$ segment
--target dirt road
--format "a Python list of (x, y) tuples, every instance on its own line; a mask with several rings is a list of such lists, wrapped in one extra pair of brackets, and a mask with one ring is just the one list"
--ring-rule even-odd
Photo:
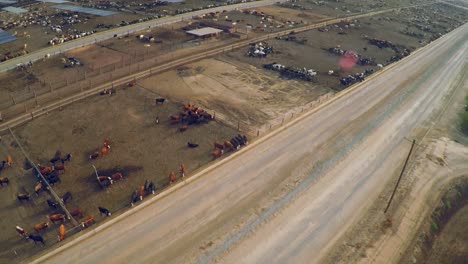
[(165, 263), (210, 262), (221, 258), (223, 263), (310, 263), (318, 260), (319, 256), (351, 222), (379, 191), (380, 186), (403, 159), (408, 146), (403, 137), (411, 135), (412, 130), (427, 118), (451, 88), (453, 81), (462, 71), (466, 61), (468, 25), (464, 25), (393, 67), (328, 105), (296, 122), (266, 140), (261, 140), (252, 145), (241, 155), (234, 156), (192, 183), (142, 210), (132, 214), (76, 244), (72, 241), (66, 246), (37, 261), (41, 262), (47, 259), (47, 263), (131, 263)]

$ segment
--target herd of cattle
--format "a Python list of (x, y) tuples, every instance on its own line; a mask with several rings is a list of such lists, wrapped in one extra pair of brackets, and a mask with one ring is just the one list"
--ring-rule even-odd
[(268, 45), (266, 42), (259, 42), (255, 43), (251, 43), (249, 44), (249, 48), (247, 52), (247, 56), (252, 57), (263, 58), (267, 56), (268, 54), (273, 53), (273, 47)]
[[(183, 132), (187, 130), (189, 125), (199, 124), (208, 122), (214, 119), (214, 116), (206, 112), (205, 110), (194, 105), (184, 104), (183, 107), (183, 111), (181, 111), (176, 115), (171, 115), (169, 118), (170, 124), (175, 125), (180, 123), (179, 132)], [(157, 117), (157, 123), (159, 122)], [(158, 104), (158, 101), (155, 102)]]
[(311, 69), (290, 67), (274, 62), (273, 63), (265, 64), (262, 66), (266, 69), (267, 69), (279, 72), (282, 78), (289, 79), (296, 79), (308, 81), (312, 81), (315, 80), (317, 73), (315, 70)]
[[(73, 197), (71, 192), (65, 192), (59, 199), (59, 201), (51, 199), (46, 200), (47, 204), (51, 211), (47, 216), (48, 221), (38, 223), (33, 226), (34, 233), (29, 233), (23, 228), (17, 225), (15, 228), (19, 235), (27, 240), (32, 240), (36, 245), (37, 241), (45, 245), (45, 241), (41, 234), (45, 230), (58, 223), (60, 224), (58, 231), (58, 241), (62, 241), (65, 237), (65, 229), (64, 222), (72, 217), (81, 219), (85, 216), (84, 211), (77, 207), (69, 211), (69, 217), (65, 212), (65, 206)], [(65, 166), (66, 162), (70, 162), (72, 158), (72, 154), (67, 154), (62, 157), (61, 151), (57, 150), (55, 154), (49, 161), (50, 165), (40, 165), (42, 164), (33, 165), (33, 175), (37, 177), (38, 181), (34, 188), (36, 196), (39, 196), (42, 190), (51, 190), (49, 186), (61, 181), (60, 180), (59, 175), (65, 173)], [(27, 202), (32, 199), (31, 194), (23, 188), (22, 192), (17, 193), (17, 198), (19, 202)], [(87, 227), (94, 222), (94, 215), (90, 214), (79, 223), (83, 228)], [(11, 156), (8, 156), (6, 161), (1, 161), (0, 172), (4, 169), (11, 167), (13, 163)], [(98, 207), (99, 212), (107, 216), (110, 216), (110, 211), (102, 207)], [(9, 184), (9, 179), (5, 177), (0, 178), (1, 186)], [(57, 165), (58, 161), (61, 164)]]
[(242, 135), (238, 134), (238, 135), (234, 137), (229, 140), (224, 141), (224, 143), (222, 143), (214, 142), (214, 149), (211, 154), (213, 158), (213, 160), (222, 156), (225, 152), (230, 151), (234, 151), (240, 149), (240, 147), (248, 144), (248, 141), (246, 135)]

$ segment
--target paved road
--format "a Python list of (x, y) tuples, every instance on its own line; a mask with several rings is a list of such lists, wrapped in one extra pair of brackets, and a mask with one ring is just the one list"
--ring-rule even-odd
[[(205, 172), (203, 177), (133, 214), (128, 215), (108, 228), (89, 236), (73, 246), (55, 252), (47, 257), (47, 263), (167, 263), (208, 262), (221, 258), (223, 263), (311, 263), (333, 240), (360, 209), (378, 193), (378, 186), (389, 177), (389, 168), (400, 163), (404, 155), (390, 155), (405, 153), (407, 149), (399, 147), (415, 126), (427, 118), (433, 109), (451, 87), (452, 81), (464, 68), (468, 46), (468, 25), (464, 25), (398, 64), (341, 97), (268, 138), (254, 143), (243, 153), (223, 162), (216, 168)], [(265, 203), (260, 198), (270, 197), (270, 193), (286, 179), (303, 179), (287, 186), (284, 193)], [(238, 215), (246, 216), (239, 222)], [(261, 206), (260, 211), (251, 208)]]
[(90, 36), (67, 42), (60, 45), (53, 46), (36, 51), (23, 56), (0, 63), (0, 73), (16, 67), (19, 63), (27, 63), (30, 61), (35, 61), (44, 58), (45, 54), (56, 55), (69, 50), (89, 45), (112, 38), (116, 35), (119, 36), (138, 31), (169, 24), (191, 19), (195, 16), (198, 16), (212, 12), (216, 12), (225, 10), (230, 11), (240, 9), (252, 8), (274, 4), (280, 2), (285, 2), (288, 0), (259, 0), (261, 1), (250, 2), (224, 6), (201, 10), (174, 16), (166, 17), (149, 21), (117, 28), (97, 33)]

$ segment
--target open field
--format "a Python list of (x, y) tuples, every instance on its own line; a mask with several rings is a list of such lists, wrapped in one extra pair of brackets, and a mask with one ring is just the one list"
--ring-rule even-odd
[[(61, 150), (63, 154), (72, 153), (72, 161), (66, 164), (66, 172), (60, 176), (61, 182), (52, 187), (58, 195), (62, 195), (69, 190), (74, 198), (68, 206), (69, 210), (78, 207), (85, 211), (86, 216), (93, 213), (98, 221), (102, 219), (98, 216), (97, 205), (107, 208), (112, 212), (130, 207), (130, 194), (147, 180), (154, 181), (158, 191), (167, 186), (169, 174), (173, 170), (180, 179), (178, 170), (181, 163), (185, 164), (189, 173), (211, 161), (211, 152), (214, 141), (221, 142), (237, 134), (238, 132), (215, 121), (205, 124), (190, 126), (186, 132), (178, 132), (178, 126), (171, 126), (167, 119), (169, 115), (175, 114), (181, 110), (181, 103), (171, 102), (155, 106), (153, 102), (156, 95), (141, 88), (135, 87), (119, 91), (115, 96), (97, 96), (84, 102), (78, 103), (48, 117), (38, 119), (14, 130), (16, 134), (33, 160), (38, 163), (47, 164), (49, 159), (53, 156), (56, 150)], [(9, 135), (2, 136), (2, 153), (14, 153), (15, 166), (9, 171), (5, 171), (1, 177), (10, 177), (11, 185), (2, 187), (0, 195), (4, 203), (1, 211), (2, 219), (8, 217), (9, 221), (1, 221), (3, 231), (0, 240), (1, 249), (0, 263), (11, 259), (20, 260), (43, 249), (19, 237), (14, 228), (16, 224), (31, 232), (34, 224), (46, 221), (46, 214), (51, 213), (46, 201), (49, 195), (45, 191), (37, 197), (33, 194), (32, 201), (20, 203), (16, 200), (16, 193), (23, 187), (32, 194), (37, 180), (31, 173), (31, 169), (25, 170), (21, 168), (24, 159)], [(110, 175), (118, 171), (123, 173), (125, 178), (104, 190), (100, 188), (91, 165), (95, 165), (101, 175)], [(106, 138), (111, 140), (111, 150), (109, 154), (94, 161), (89, 161), (89, 155), (102, 146), (102, 141)], [(47, 247), (56, 243), (58, 225), (44, 232)], [(194, 149), (187, 148), (187, 141), (195, 142), (201, 146)], [(155, 125), (155, 116), (159, 116), (161, 120), (159, 125)], [(20, 253), (19, 257), (14, 256), (13, 249)], [(71, 228), (71, 224), (66, 224), (67, 228)]]

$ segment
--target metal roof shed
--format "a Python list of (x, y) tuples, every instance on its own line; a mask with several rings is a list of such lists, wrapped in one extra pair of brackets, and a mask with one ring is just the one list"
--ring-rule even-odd
[(203, 28), (192, 30), (186, 31), (186, 33), (200, 37), (205, 37), (217, 35), (223, 31), (223, 30), (215, 28), (209, 27), (205, 27)]

